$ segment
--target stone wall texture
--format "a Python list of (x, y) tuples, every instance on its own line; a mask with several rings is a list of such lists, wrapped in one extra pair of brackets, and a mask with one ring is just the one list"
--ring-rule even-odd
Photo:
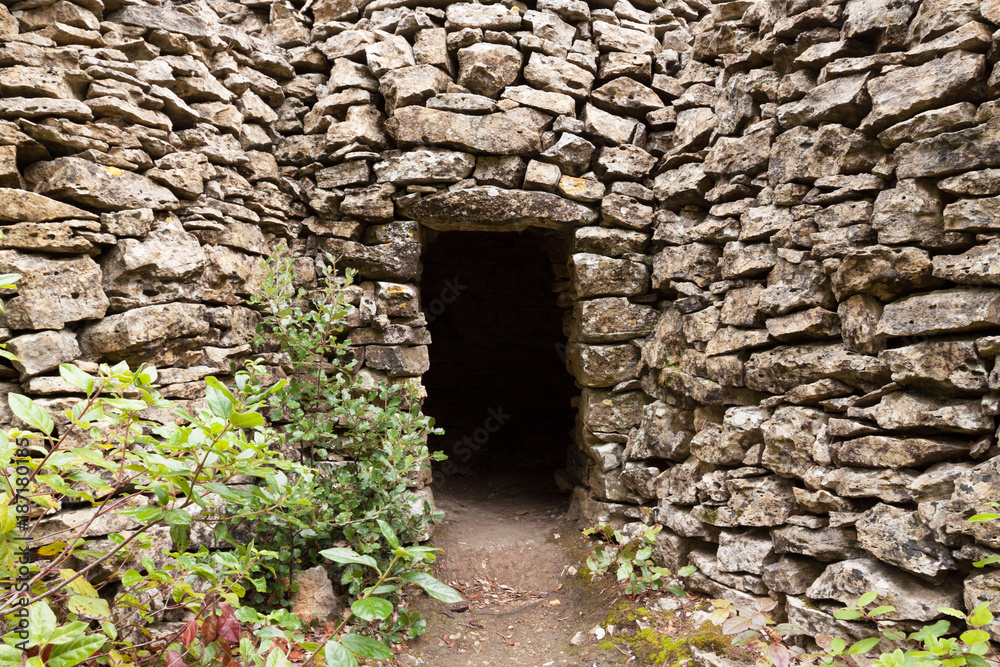
[(297, 253), (303, 281), (327, 251), (360, 271), (352, 338), (371, 378), (416, 378), (427, 370), (429, 342), (419, 296), (421, 249), (438, 230), (545, 230), (566, 249), (553, 279), (566, 309), (567, 365), (581, 387), (575, 442), (563, 478), (575, 485), (573, 510), (587, 521), (662, 523), (659, 556), (670, 565), (697, 564), (691, 588), (732, 599), (772, 594), (790, 619), (816, 632), (866, 636), (870, 628), (832, 620), (829, 610), (877, 588), (903, 626), (935, 618), (938, 608), (1000, 599), (1000, 574), (970, 564), (1000, 551), (1000, 528), (965, 520), (986, 501), (1000, 501), (1000, 459), (995, 420), (1000, 408), (1000, 168), (1000, 0), (546, 0), (475, 4), (434, 0), (199, 0), (145, 4), (137, 0), (4, 0), (0, 8), (0, 270), (25, 276), (7, 306), (2, 338), (23, 362), (2, 372), (2, 392), (25, 391), (58, 411), (73, 399), (54, 369), (63, 361), (157, 363), (167, 397), (197, 402), (199, 380), (244, 354), (257, 315), (242, 304), (261, 281), (260, 259), (284, 239)]

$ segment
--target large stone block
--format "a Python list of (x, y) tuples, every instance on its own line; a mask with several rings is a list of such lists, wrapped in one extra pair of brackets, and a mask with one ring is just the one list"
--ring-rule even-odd
[(40, 255), (31, 255), (9, 250), (0, 250), (0, 273), (18, 273), (22, 278), (17, 284), (17, 295), (8, 300), (5, 307), (7, 320), (11, 329), (62, 329), (65, 323), (102, 318), (110, 304), (102, 288), (102, 271), (94, 260), (86, 256), (69, 259), (50, 259)]
[(923, 622), (932, 621), (942, 614), (937, 610), (942, 607), (955, 607), (962, 603), (961, 587), (953, 582), (932, 585), (873, 559), (854, 559), (830, 565), (823, 574), (807, 591), (807, 596), (816, 599), (830, 599), (849, 605), (866, 592), (873, 590), (879, 592), (878, 604), (891, 606), (895, 608), (884, 616), (887, 620), (910, 620)]
[(512, 155), (527, 154), (542, 150), (541, 134), (551, 120), (550, 116), (534, 109), (519, 107), (507, 112), (475, 116), (416, 106), (408, 106), (400, 109), (385, 123), (386, 131), (404, 148), (420, 145), (439, 145), (474, 152), (480, 152), (497, 155)]
[(34, 189), (42, 194), (68, 200), (103, 211), (116, 211), (141, 208), (170, 209), (179, 201), (171, 191), (141, 175), (114, 167), (107, 167), (75, 157), (63, 157), (53, 161), (34, 165), (26, 175), (34, 184)]
[(574, 309), (574, 316), (580, 327), (579, 336), (581, 340), (593, 343), (603, 343), (623, 341), (643, 337), (652, 332), (656, 324), (658, 314), (656, 310), (648, 306), (630, 303), (625, 297), (606, 297), (579, 302)]

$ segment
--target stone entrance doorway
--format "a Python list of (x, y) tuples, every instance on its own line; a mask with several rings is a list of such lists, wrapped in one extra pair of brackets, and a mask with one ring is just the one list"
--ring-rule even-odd
[(579, 392), (565, 366), (564, 304), (560, 300), (557, 282), (565, 277), (566, 239), (555, 233), (532, 229), (522, 232), (430, 232), (431, 238), (423, 258), (422, 295), (424, 312), (431, 332), (430, 369), (423, 377), (428, 395), (423, 408), (447, 432), (430, 442), (432, 449), (445, 451), (449, 458), (435, 469), (435, 486), (444, 487), (452, 476), (502, 471), (535, 476), (543, 471), (550, 481), (554, 470), (565, 466), (576, 412), (572, 402)]

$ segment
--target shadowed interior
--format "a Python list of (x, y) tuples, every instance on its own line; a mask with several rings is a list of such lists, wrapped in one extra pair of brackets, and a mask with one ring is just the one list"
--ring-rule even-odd
[(563, 310), (557, 304), (557, 294), (553, 289), (553, 258), (558, 268), (563, 239), (532, 232), (441, 232), (425, 252), (422, 291), (423, 305), (431, 332), (430, 369), (423, 378), (428, 394), (424, 409), (446, 433), (431, 440), (432, 449), (446, 451), (450, 461), (438, 465), (437, 477), (497, 470), (501, 467), (536, 471), (564, 467), (575, 412), (570, 402), (579, 392), (564, 365)]

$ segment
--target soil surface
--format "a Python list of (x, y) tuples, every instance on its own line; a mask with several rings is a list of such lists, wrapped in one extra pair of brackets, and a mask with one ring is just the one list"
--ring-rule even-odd
[(437, 564), (437, 575), (461, 591), (468, 601), (468, 609), (463, 612), (425, 596), (413, 602), (427, 622), (427, 633), (400, 651), (399, 666), (426, 665), (433, 667), (577, 667), (626, 663), (585, 657), (570, 641), (578, 631), (586, 631), (598, 624), (605, 611), (580, 584), (576, 573), (585, 555), (587, 541), (566, 517), (569, 496), (559, 492), (549, 475), (500, 473), (450, 477), (434, 492), (438, 508), (446, 513), (430, 542), (444, 550)]

